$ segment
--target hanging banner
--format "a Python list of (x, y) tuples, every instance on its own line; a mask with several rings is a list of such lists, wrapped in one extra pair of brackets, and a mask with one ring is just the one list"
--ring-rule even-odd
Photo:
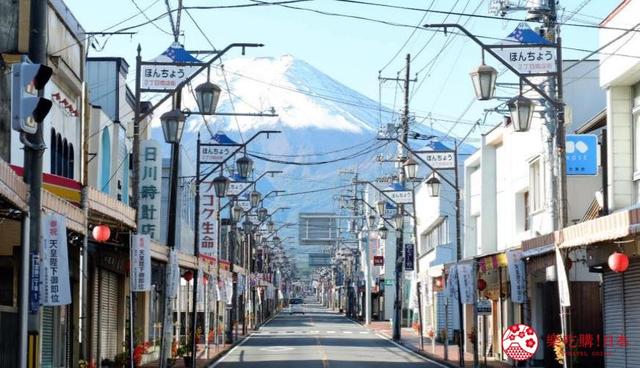
[(171, 249), (169, 255), (169, 259), (168, 266), (170, 274), (168, 279), (167, 292), (169, 298), (177, 298), (178, 287), (180, 282), (180, 274), (178, 261), (177, 256), (177, 252), (175, 249)]
[(509, 279), (511, 287), (511, 298), (513, 303), (525, 303), (526, 299), (525, 270), (525, 264), (522, 258), (522, 251), (518, 250), (514, 250), (507, 252), (507, 256)]
[(199, 248), (200, 256), (210, 260), (215, 260), (218, 256), (218, 223), (217, 219), (218, 215), (218, 202), (215, 193), (215, 189), (212, 181), (205, 181), (200, 185), (201, 191), (201, 199), (199, 205), (200, 218), (199, 219)]
[(566, 175), (589, 175), (593, 176), (598, 174), (598, 139), (597, 135), (587, 134), (566, 134)]
[(246, 190), (252, 183), (253, 182), (236, 181), (232, 181), (231, 183), (230, 181), (227, 191), (227, 196), (237, 196)]
[(463, 263), (458, 265), (458, 275), (460, 291), (461, 299), (461, 304), (475, 304), (475, 291), (477, 286), (475, 274), (474, 269), (474, 265), (471, 263)]
[(404, 270), (407, 271), (412, 271), (414, 270), (415, 258), (415, 248), (414, 244), (410, 243), (406, 243), (408, 244), (404, 244)]
[(151, 263), (150, 238), (148, 234), (137, 234), (132, 236), (130, 271), (131, 291), (136, 292), (151, 291)]
[(42, 239), (40, 277), (40, 300), (42, 306), (58, 306), (71, 304), (71, 299), (68, 262), (67, 245), (66, 219), (58, 214), (48, 214), (43, 216), (42, 221)]
[(231, 278), (227, 278), (225, 281), (225, 287), (226, 303), (231, 306), (233, 299), (233, 282)]
[(560, 305), (563, 307), (570, 307), (571, 305), (569, 286), (564, 261), (559, 248), (556, 245), (555, 249), (556, 259), (556, 268), (558, 284), (559, 292)]
[(218, 301), (218, 302), (226, 299), (226, 298), (223, 293), (224, 293), (224, 287), (221, 287), (222, 280), (215, 278), (215, 287), (216, 301)]
[(459, 295), (458, 290), (459, 281), (458, 280), (458, 272), (457, 265), (452, 265), (449, 269), (448, 279), (447, 280), (446, 293), (447, 297), (453, 299), (457, 300)]
[(141, 167), (139, 190), (140, 196), (140, 208), (138, 215), (139, 232), (142, 234), (147, 234), (152, 238), (156, 240), (160, 240), (161, 229), (160, 228), (161, 193), (162, 167), (161, 147), (159, 143), (152, 139), (148, 139), (141, 142), (139, 158)]

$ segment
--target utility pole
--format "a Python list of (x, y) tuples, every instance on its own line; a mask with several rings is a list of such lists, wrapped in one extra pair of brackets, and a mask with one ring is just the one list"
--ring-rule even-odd
[[(29, 306), (30, 294), (30, 281), (35, 271), (31, 266), (37, 263), (41, 235), (42, 179), (42, 157), (46, 148), (43, 138), (43, 124), (38, 122), (35, 134), (21, 133), (21, 140), (24, 144), (24, 169), (23, 180), (29, 186), (28, 215), (23, 221), (22, 230), (22, 237), (28, 237), (28, 244), (23, 240), (23, 246), (29, 250), (23, 248), (22, 273), (22, 283), (20, 299), (20, 333), (18, 358), (20, 367), (39, 367), (40, 323), (40, 307), (30, 310)], [(46, 42), (48, 29), (46, 25), (48, 1), (44, 0), (30, 0), (29, 57), (33, 63), (47, 65)], [(38, 90), (38, 96), (44, 97), (44, 90)]]
[[(402, 310), (401, 286), (403, 270), (403, 236), (404, 228), (396, 229), (397, 234), (396, 245), (395, 270), (395, 295), (394, 306), (393, 331), (393, 339), (397, 341), (401, 339), (401, 332)], [(410, 69), (411, 57), (409, 53), (406, 55), (405, 78), (386, 78), (378, 77), (382, 81), (390, 81), (403, 82), (404, 88), (404, 106), (402, 120), (400, 128), (400, 140), (406, 144), (408, 143), (409, 121), (409, 92), (410, 82), (416, 82), (418, 78), (410, 79)], [(398, 175), (400, 182), (403, 187), (406, 185), (406, 179), (402, 164), (401, 162), (397, 164), (399, 170)], [(407, 157), (405, 148), (399, 143), (398, 150), (399, 161), (403, 161)], [(402, 216), (403, 212), (403, 206), (398, 204), (397, 212), (397, 216)]]

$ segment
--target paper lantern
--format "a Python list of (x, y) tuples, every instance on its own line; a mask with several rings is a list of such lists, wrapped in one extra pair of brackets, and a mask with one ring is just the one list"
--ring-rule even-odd
[(435, 283), (436, 287), (440, 289), (444, 287), (443, 277), (439, 277), (435, 279)]
[(110, 228), (106, 225), (98, 225), (93, 228), (92, 233), (94, 239), (98, 242), (104, 242), (108, 240), (109, 240), (111, 234), (110, 233)]
[(618, 273), (625, 272), (628, 268), (629, 264), (629, 260), (627, 256), (623, 253), (619, 252), (615, 252), (609, 256), (608, 260), (608, 264), (611, 270), (615, 272), (620, 272)]
[(482, 291), (486, 289), (487, 285), (486, 281), (483, 279), (478, 279), (477, 282), (477, 287), (479, 291)]
[(188, 270), (184, 272), (182, 276), (187, 282), (190, 282), (193, 278), (193, 272), (190, 270)]

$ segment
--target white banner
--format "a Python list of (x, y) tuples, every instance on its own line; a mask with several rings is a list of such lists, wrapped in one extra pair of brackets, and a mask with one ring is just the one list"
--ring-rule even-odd
[(132, 236), (130, 271), (131, 291), (136, 292), (151, 291), (151, 265), (150, 242), (150, 237), (146, 234), (137, 234)]
[(525, 264), (522, 258), (522, 251), (518, 250), (514, 250), (506, 253), (507, 257), (509, 278), (511, 287), (511, 298), (513, 303), (525, 303), (526, 299), (526, 283), (525, 276), (526, 278)]
[(40, 249), (41, 257), (40, 280), (40, 300), (42, 306), (58, 306), (71, 304), (71, 299), (68, 260), (67, 243), (66, 219), (58, 214), (47, 214), (42, 216), (42, 248)]
[(139, 189), (140, 197), (140, 208), (138, 215), (139, 232), (142, 234), (147, 234), (152, 238), (156, 240), (160, 240), (161, 231), (160, 227), (161, 207), (162, 156), (162, 151), (159, 142), (151, 139), (141, 141), (140, 153), (139, 156), (141, 169)]
[(226, 280), (225, 278), (225, 289), (226, 303), (230, 305), (232, 304), (233, 298), (233, 282), (231, 278), (227, 278)]
[(211, 181), (205, 181), (200, 185), (201, 193), (199, 208), (200, 213), (199, 222), (199, 231), (198, 235), (199, 239), (199, 251), (201, 256), (210, 259), (217, 259), (218, 255), (218, 223), (217, 219), (218, 205), (218, 201), (215, 193), (215, 189)]
[(474, 271), (474, 265), (471, 263), (462, 263), (458, 265), (458, 274), (461, 299), (462, 304), (475, 304), (475, 291), (477, 286), (476, 279)]
[(455, 168), (455, 156), (454, 152), (440, 151), (419, 151), (415, 154), (428, 163), (432, 168), (439, 169), (451, 169)]
[(456, 300), (458, 299), (458, 284), (459, 286), (458, 278), (458, 274), (457, 265), (453, 265), (449, 267), (449, 271), (446, 288), (446, 293), (447, 297)]
[(413, 196), (412, 191), (407, 190), (405, 191), (386, 191), (384, 192), (391, 200), (397, 204), (409, 204), (413, 203)]
[(178, 261), (177, 256), (177, 252), (175, 249), (171, 249), (169, 255), (169, 260), (168, 267), (170, 273), (167, 288), (167, 293), (170, 298), (177, 298), (178, 287), (180, 283), (180, 274)]
[(215, 287), (216, 299), (218, 302), (224, 300), (226, 300), (226, 295), (224, 295), (226, 289), (223, 284), (221, 279), (215, 279)]
[(556, 72), (556, 65), (557, 55), (555, 47), (532, 47), (522, 46), (524, 47), (506, 48), (493, 48), (493, 51), (504, 61), (516, 69), (519, 73), (524, 74), (552, 73)]
[(556, 245), (555, 249), (556, 257), (556, 268), (558, 284), (559, 292), (560, 305), (564, 307), (570, 307), (571, 305), (570, 294), (567, 276), (566, 270), (564, 265), (564, 261), (559, 248)]
[(241, 193), (253, 183), (251, 182), (234, 181), (229, 183), (229, 186), (227, 190), (227, 196), (237, 196)]

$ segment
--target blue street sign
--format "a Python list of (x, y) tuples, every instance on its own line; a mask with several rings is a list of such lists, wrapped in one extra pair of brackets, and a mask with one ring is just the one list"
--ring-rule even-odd
[(584, 134), (580, 135), (566, 135), (566, 175), (598, 175), (598, 166), (597, 157), (598, 149), (597, 136)]
[(39, 255), (35, 252), (31, 251), (30, 254), (30, 263), (31, 269), (29, 282), (30, 286), (29, 297), (29, 313), (37, 313), (39, 309), (40, 305), (40, 262)]

